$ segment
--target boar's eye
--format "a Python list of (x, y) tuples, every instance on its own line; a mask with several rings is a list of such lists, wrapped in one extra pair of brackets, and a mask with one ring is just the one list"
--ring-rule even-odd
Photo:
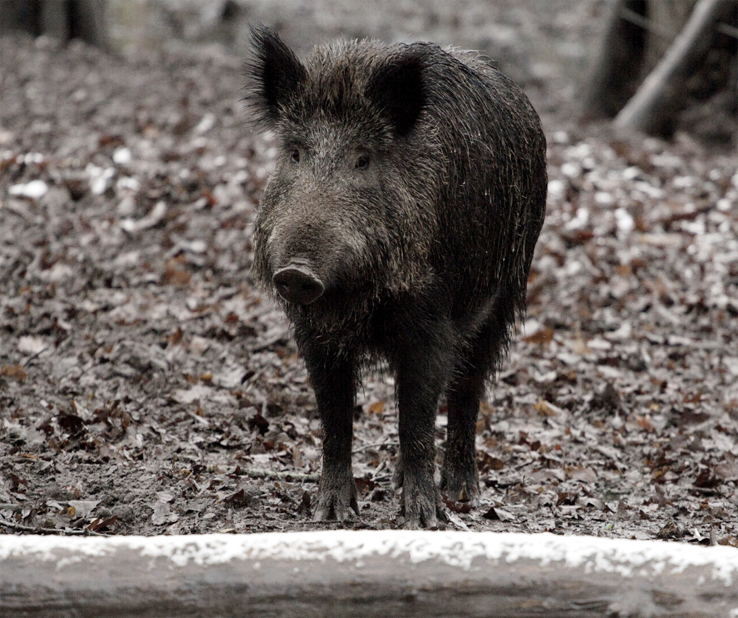
[(367, 155), (362, 155), (357, 158), (355, 165), (355, 168), (361, 170), (365, 170), (369, 167), (370, 161), (370, 157)]
[(291, 161), (295, 163), (299, 163), (300, 161), (300, 152), (298, 148), (293, 148), (290, 155)]

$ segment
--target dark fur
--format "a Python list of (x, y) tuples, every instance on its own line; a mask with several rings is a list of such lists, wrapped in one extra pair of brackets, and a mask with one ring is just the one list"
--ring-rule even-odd
[[(326, 287), (324, 295), (305, 307), (280, 301), (292, 323), (316, 393), (324, 431), (323, 468), (315, 517), (342, 519), (357, 502), (351, 467), (352, 413), (360, 369), (366, 358), (385, 358), (396, 376), (401, 454), (395, 479), (403, 488), (403, 509), (410, 524), (433, 525), (442, 511), (434, 480), (434, 422), (439, 396), (448, 393), (448, 436), (440, 486), (455, 500), (464, 491), (477, 502), (479, 493), (474, 447), (476, 419), (486, 380), (498, 369), (508, 349), (517, 316), (524, 314), (527, 278), (535, 244), (544, 219), (546, 190), (545, 141), (536, 112), (518, 87), (475, 54), (425, 43), (385, 45), (376, 41), (355, 41), (317, 47), (303, 65), (269, 28), (253, 28), (254, 54), (248, 71), (252, 80), (251, 100), (255, 114), (277, 135), (282, 146), (275, 173), (266, 188), (255, 228), (255, 275), (273, 293), (272, 275), (295, 257), (308, 260)], [(365, 170), (357, 163), (363, 155), (371, 161)]]

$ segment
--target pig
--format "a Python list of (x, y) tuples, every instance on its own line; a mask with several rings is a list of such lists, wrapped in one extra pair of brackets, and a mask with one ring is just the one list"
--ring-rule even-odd
[[(523, 91), (478, 53), (427, 43), (387, 44), (374, 40), (343, 41), (320, 45), (302, 62), (271, 28), (252, 26), (252, 55), (246, 67), (250, 85), (247, 97), (256, 121), (273, 132), (279, 144), (275, 170), (264, 191), (254, 226), (254, 278), (276, 299), (290, 320), (314, 390), (323, 432), (322, 469), (314, 514), (315, 520), (344, 519), (359, 511), (352, 469), (352, 427), (356, 394), (363, 368), (380, 361), (395, 377), (400, 449), (393, 483), (402, 490), (401, 509), (407, 527), (435, 527), (446, 518), (442, 499), (479, 501), (480, 491), (475, 455), (476, 423), (481, 400), (505, 358), (517, 325), (525, 312), (527, 280), (535, 245), (544, 220), (547, 184), (546, 142), (538, 116)], [(439, 488), (435, 480), (435, 417), (442, 397), (447, 402), (447, 434)]]

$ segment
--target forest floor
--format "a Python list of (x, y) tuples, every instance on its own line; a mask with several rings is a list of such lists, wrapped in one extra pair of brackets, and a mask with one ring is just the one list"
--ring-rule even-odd
[[(397, 495), (389, 483), (397, 454), (397, 410), (389, 375), (366, 374), (355, 412), (354, 471), (360, 491), (360, 517), (341, 524), (310, 521), (320, 465), (321, 432), (306, 372), (281, 312), (255, 288), (249, 271), (252, 258), (251, 232), (259, 198), (273, 164), (274, 142), (249, 130), (243, 102), (241, 59), (214, 45), (173, 49), (122, 60), (76, 43), (60, 50), (48, 41), (10, 37), (0, 41), (0, 532), (51, 532), (67, 534), (169, 534), (276, 531), (342, 527), (378, 529), (402, 526)], [(470, 511), (464, 503), (450, 503), (448, 528), (578, 534), (738, 545), (738, 155), (702, 146), (683, 133), (670, 142), (616, 138), (604, 127), (579, 127), (570, 118), (575, 90), (532, 75), (531, 97), (542, 112), (549, 141), (549, 195), (547, 220), (536, 251), (529, 287), (529, 316), (499, 379), (483, 404), (476, 431), (482, 492), (482, 506)], [(446, 417), (442, 406), (436, 423), (440, 459)]]

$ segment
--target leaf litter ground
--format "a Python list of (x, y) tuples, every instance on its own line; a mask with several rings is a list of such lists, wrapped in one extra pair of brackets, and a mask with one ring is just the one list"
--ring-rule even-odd
[[(44, 40), (1, 39), (2, 101), (0, 108), (0, 531), (70, 534), (170, 534), (304, 530), (320, 527), (389, 528), (403, 525), (390, 477), (397, 455), (397, 413), (390, 376), (368, 372), (355, 409), (354, 470), (361, 496), (361, 517), (344, 524), (313, 524), (310, 519), (320, 461), (321, 432), (308, 379), (283, 316), (253, 286), (251, 232), (258, 201), (274, 157), (274, 143), (249, 131), (242, 101), (240, 60), (212, 47), (163, 52), (147, 60), (118, 60), (76, 43), (60, 51)], [(477, 428), (478, 461), (483, 490), (481, 507), (471, 511), (462, 503), (449, 503), (449, 528), (671, 539), (700, 543), (738, 544), (738, 351), (738, 155), (713, 153), (682, 135), (671, 142), (618, 140), (599, 128), (587, 132), (553, 114), (545, 117), (549, 143), (550, 184), (547, 222), (538, 245), (529, 287), (529, 317), (500, 378), (483, 404)], [(437, 424), (440, 459), (446, 419), (442, 405)]]

